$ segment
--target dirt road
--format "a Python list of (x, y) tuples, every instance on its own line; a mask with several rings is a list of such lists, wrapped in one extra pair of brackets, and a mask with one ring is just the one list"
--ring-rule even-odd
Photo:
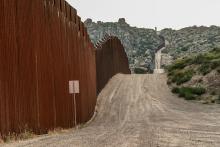
[(71, 130), (66, 133), (55, 135), (39, 137), (34, 139), (6, 145), (7, 146), (27, 147), (25, 146), (48, 147), (61, 146), (65, 147), (69, 146), (84, 147), (167, 147), (220, 147), (220, 105), (205, 105), (191, 102), (178, 98), (171, 93), (166, 83), (166, 76), (157, 74), (153, 75), (123, 75), (119, 74), (111, 80), (99, 96), (97, 107), (97, 114), (91, 122), (81, 129), (75, 131)]

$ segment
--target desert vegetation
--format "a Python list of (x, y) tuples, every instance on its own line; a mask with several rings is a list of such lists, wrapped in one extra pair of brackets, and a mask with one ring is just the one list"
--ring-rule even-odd
[(34, 138), (36, 135), (32, 130), (27, 127), (27, 126), (26, 124), (25, 128), (22, 129), (21, 128), (19, 132), (21, 133), (14, 133), (16, 132), (9, 133), (6, 135), (0, 135), (0, 143), (7, 143), (20, 140), (26, 140), (32, 138)]
[(187, 100), (194, 100), (199, 96), (200, 96), (206, 92), (206, 89), (202, 87), (179, 87), (181, 88), (177, 87), (174, 87), (172, 90), (173, 93), (175, 93), (179, 94), (179, 97), (183, 97)]
[(220, 48), (214, 48), (214, 49), (206, 53), (199, 54), (195, 56), (192, 56), (178, 59), (171, 65), (166, 67), (168, 74), (168, 81), (167, 83), (171, 86), (172, 90), (172, 92), (177, 94), (180, 96), (178, 97), (183, 97), (187, 100), (201, 100), (206, 103), (213, 102), (211, 103), (218, 102), (219, 102), (220, 81)]

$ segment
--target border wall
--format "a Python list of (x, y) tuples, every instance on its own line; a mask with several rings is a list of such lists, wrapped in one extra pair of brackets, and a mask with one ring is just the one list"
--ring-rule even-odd
[(77, 16), (76, 10), (63, 0), (2, 0), (0, 3), (0, 27), (1, 31), (0, 38), (0, 128), (1, 133), (8, 132), (20, 132), (26, 127), (31, 128), (36, 132), (42, 133), (50, 129), (57, 127), (68, 128), (74, 126), (74, 111), (72, 95), (68, 94), (68, 80), (80, 80), (80, 94), (76, 96), (77, 102), (77, 122), (81, 123), (88, 121), (93, 114), (96, 101), (96, 87), (95, 50), (89, 39), (86, 29), (79, 16)]
[(113, 77), (115, 74), (120, 73), (127, 74), (131, 74), (131, 72), (129, 68), (129, 64), (127, 56), (123, 46), (120, 40), (116, 37), (106, 35), (103, 39), (99, 41), (96, 45), (97, 50), (96, 51), (96, 61), (97, 81), (97, 94), (99, 94), (101, 90), (102, 90), (112, 76)]
[[(91, 42), (83, 23), (78, 15), (76, 10), (63, 0), (1, 0), (0, 3), (0, 134), (4, 135), (13, 132), (19, 133), (27, 128), (37, 133), (45, 133), (49, 130), (59, 127), (64, 128), (70, 128), (74, 126), (74, 113), (73, 96), (69, 94), (69, 89), (68, 85), (70, 80), (79, 80), (80, 84), (80, 94), (76, 94), (76, 99), (77, 123), (83, 123), (89, 120), (93, 115), (96, 103), (97, 93), (97, 84), (99, 90), (103, 87), (107, 80), (121, 68), (127, 65), (127, 60), (123, 52), (123, 47), (116, 38), (110, 38), (101, 44), (103, 49), (98, 51)], [(109, 69), (99, 64), (96, 70), (96, 63), (103, 62), (100, 60), (105, 60), (102, 64), (109, 65), (108, 63), (114, 61)], [(110, 56), (103, 57), (111, 51)], [(99, 56), (100, 51), (103, 52), (103, 56)], [(120, 65), (124, 60), (126, 64)], [(114, 50), (109, 49), (114, 48)]]

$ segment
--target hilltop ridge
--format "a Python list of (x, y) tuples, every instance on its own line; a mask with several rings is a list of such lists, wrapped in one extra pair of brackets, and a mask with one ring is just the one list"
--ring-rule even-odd
[(97, 42), (99, 40), (107, 33), (118, 37), (122, 42), (125, 47), (129, 60), (130, 67), (133, 71), (136, 69), (141, 72), (151, 72), (154, 68), (154, 61), (155, 49), (160, 45), (161, 41), (160, 36), (159, 38), (158, 33), (164, 37), (167, 43), (166, 49), (163, 51), (162, 58), (162, 66), (168, 65), (172, 63), (176, 59), (180, 57), (196, 54), (203, 52), (207, 52), (213, 49), (213, 48), (220, 47), (220, 27), (218, 26), (204, 27), (206, 26), (196, 26), (188, 27), (178, 30), (167, 28), (162, 30), (158, 32), (153, 29), (144, 28), (140, 28), (134, 27), (129, 25), (124, 18), (120, 18), (117, 22), (104, 22), (100, 21), (96, 22), (93, 22), (92, 19), (87, 19), (85, 22), (85, 26), (87, 27), (89, 35), (93, 43)]

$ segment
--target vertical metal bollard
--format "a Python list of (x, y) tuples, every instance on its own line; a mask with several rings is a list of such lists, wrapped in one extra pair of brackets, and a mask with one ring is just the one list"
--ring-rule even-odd
[(69, 81), (69, 93), (73, 95), (73, 101), (74, 105), (73, 103), (74, 107), (74, 123), (73, 126), (74, 124), (77, 128), (77, 120), (76, 105), (76, 94), (80, 93), (79, 92), (79, 81), (77, 80), (71, 80), (73, 81)]

